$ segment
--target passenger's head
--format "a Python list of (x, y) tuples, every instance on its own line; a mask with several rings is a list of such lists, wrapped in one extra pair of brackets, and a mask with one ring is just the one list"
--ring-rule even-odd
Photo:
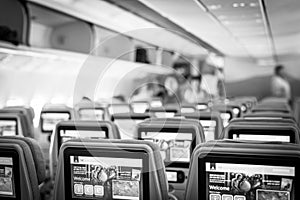
[(275, 75), (283, 77), (284, 75), (285, 77), (285, 69), (283, 65), (277, 65), (274, 70)]

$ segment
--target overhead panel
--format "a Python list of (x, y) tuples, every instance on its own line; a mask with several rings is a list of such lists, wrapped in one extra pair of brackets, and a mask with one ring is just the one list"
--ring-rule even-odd
[(203, 55), (207, 54), (207, 50), (200, 45), (177, 33), (163, 28), (154, 23), (115, 5), (112, 4), (105, 1), (95, 0), (28, 0), (31, 2), (68, 14), (75, 17), (89, 22), (98, 26), (104, 27), (108, 29), (122, 34), (132, 38), (146, 42), (150, 45), (159, 47), (171, 51), (180, 53), (184, 55), (195, 56)]
[(260, 59), (268, 59), (275, 62), (275, 56), (274, 45), (272, 42), (272, 34), (269, 28), (268, 23), (268, 17), (265, 12), (264, 8), (265, 9), (263, 0), (220, 0), (196, 0), (200, 3), (207, 9), (207, 12), (211, 13), (230, 33), (246, 48), (248, 52), (253, 58)]

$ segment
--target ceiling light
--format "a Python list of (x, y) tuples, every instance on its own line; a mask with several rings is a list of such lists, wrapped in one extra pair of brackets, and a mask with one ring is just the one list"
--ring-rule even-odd
[(240, 3), (240, 7), (245, 7), (245, 3)]
[(235, 8), (239, 7), (239, 4), (237, 3), (233, 3), (232, 7), (233, 6)]
[(251, 8), (252, 7), (257, 7), (258, 5), (258, 3), (253, 2), (249, 4)]
[(210, 5), (207, 7), (211, 10), (216, 10), (221, 8), (222, 6), (219, 4), (215, 5)]

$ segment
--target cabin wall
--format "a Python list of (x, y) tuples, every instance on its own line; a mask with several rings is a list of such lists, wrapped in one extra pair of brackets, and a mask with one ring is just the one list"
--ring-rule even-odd
[[(227, 57), (225, 60), (225, 69), (224, 67), (225, 75), (225, 81), (226, 95), (227, 97), (236, 96), (255, 96), (259, 99), (271, 95), (271, 87), (270, 83), (274, 68), (273, 66), (261, 66), (257, 64), (257, 63), (250, 59), (237, 58)], [(296, 64), (300, 62), (300, 58), (290, 58), (281, 59), (280, 63), (284, 65), (288, 74), (293, 96), (300, 96), (300, 88), (296, 86), (300, 84), (300, 69)]]

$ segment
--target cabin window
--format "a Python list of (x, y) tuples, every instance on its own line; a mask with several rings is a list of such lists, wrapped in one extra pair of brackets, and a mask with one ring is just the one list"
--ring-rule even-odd
[(89, 54), (94, 44), (94, 37), (93, 30), (90, 24), (67, 15), (33, 4), (28, 4), (31, 22), (30, 27), (30, 34), (29, 41), (31, 46), (38, 47), (47, 48), (58, 49), (77, 52)]

